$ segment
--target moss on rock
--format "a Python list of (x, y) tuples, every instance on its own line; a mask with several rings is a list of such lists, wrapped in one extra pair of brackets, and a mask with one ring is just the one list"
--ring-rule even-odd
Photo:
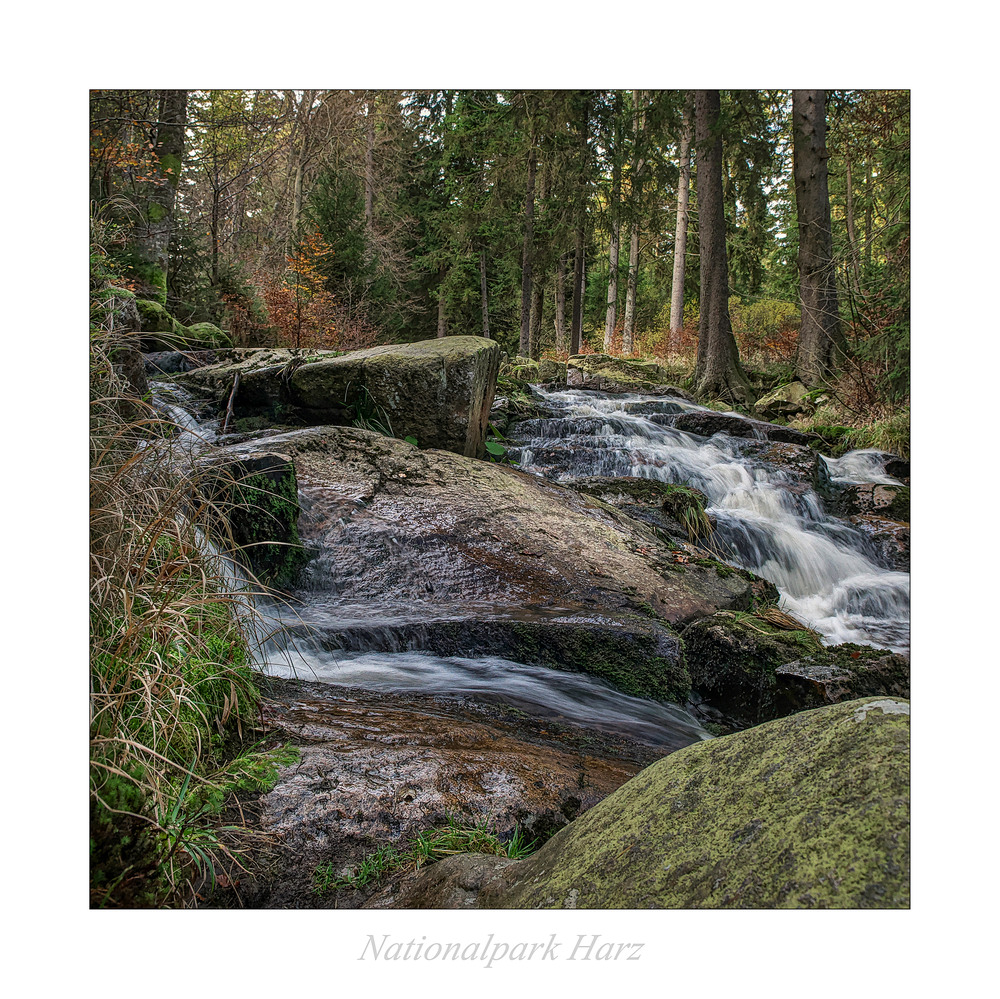
[(900, 908), (909, 906), (909, 702), (899, 698), (857, 700), (798, 714), (739, 733), (686, 747), (652, 765), (561, 831), (534, 856), (497, 872), (480, 893), (477, 905), (484, 908)]

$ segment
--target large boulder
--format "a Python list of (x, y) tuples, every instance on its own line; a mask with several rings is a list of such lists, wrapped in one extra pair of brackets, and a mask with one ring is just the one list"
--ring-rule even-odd
[(754, 406), (754, 411), (758, 417), (766, 421), (791, 418), (802, 415), (809, 415), (815, 411), (816, 405), (810, 394), (810, 390), (800, 382), (794, 381), (777, 388), (757, 401)]
[(439, 448), (470, 456), (482, 456), (499, 365), (499, 347), (494, 341), (472, 336), (454, 336), (406, 344), (383, 346), (342, 354), (331, 351), (260, 350), (227, 352), (221, 362), (184, 374), (183, 382), (210, 392), (221, 407), (240, 376), (234, 403), (236, 419), (265, 416), (283, 424), (328, 425), (362, 423), (399, 438), (414, 437), (421, 448)]
[[(857, 700), (801, 713), (726, 737), (691, 745), (652, 765), (557, 834), (536, 854), (516, 864), (495, 864), (492, 876), (480, 874), (475, 884), (480, 908), (907, 908), (909, 901), (909, 702), (895, 697)], [(447, 897), (448, 871), (465, 867), (462, 861), (446, 860), (434, 874), (438, 890), (422, 893), (419, 875), (398, 893), (397, 906), (435, 906)]]
[[(444, 655), (498, 655), (520, 662), (589, 673), (601, 677), (627, 694), (684, 702), (690, 686), (675, 628), (723, 608), (747, 609), (758, 599), (761, 581), (720, 564), (696, 564), (643, 525), (597, 499), (503, 465), (478, 461), (443, 451), (421, 450), (399, 440), (358, 429), (326, 427), (297, 430), (266, 438), (266, 447), (292, 455), (304, 503), (299, 530), (321, 553), (307, 568), (306, 587), (335, 594), (314, 626), (327, 647), (353, 649), (425, 649)], [(400, 617), (385, 615), (386, 606), (406, 608)]]

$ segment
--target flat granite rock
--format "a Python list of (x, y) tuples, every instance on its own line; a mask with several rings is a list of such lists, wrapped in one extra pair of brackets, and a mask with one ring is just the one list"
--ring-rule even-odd
[[(426, 649), (442, 655), (497, 655), (524, 663), (591, 673), (632, 695), (684, 702), (690, 687), (675, 627), (721, 609), (750, 607), (770, 584), (713, 564), (695, 565), (657, 538), (651, 529), (597, 499), (508, 467), (434, 450), (421, 450), (402, 441), (355, 429), (326, 427), (304, 429), (266, 438), (266, 447), (293, 456), (301, 495), (300, 537), (321, 554), (307, 568), (302, 585), (312, 594), (304, 613), (331, 648), (380, 650)], [(316, 601), (316, 592), (330, 594), (328, 601)]]

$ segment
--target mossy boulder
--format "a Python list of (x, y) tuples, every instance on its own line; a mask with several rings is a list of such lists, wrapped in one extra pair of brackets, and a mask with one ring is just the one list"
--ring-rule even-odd
[(176, 349), (176, 345), (183, 345), (185, 341), (185, 327), (170, 315), (165, 306), (159, 301), (137, 298), (135, 304), (140, 320), (140, 330), (146, 334), (165, 334), (165, 337), (146, 337), (149, 342), (155, 341), (166, 344), (161, 347), (153, 347), (149, 349)]
[(220, 347), (231, 346), (231, 341), (229, 335), (212, 323), (206, 322), (200, 322), (187, 327), (184, 331), (184, 341), (189, 348), (194, 350), (203, 349), (211, 349)]
[(906, 908), (909, 904), (909, 702), (895, 697), (856, 700), (801, 713), (722, 738), (695, 744), (656, 762), (554, 836), (531, 858), (497, 869), (478, 892), (479, 908)]
[(539, 362), (538, 369), (539, 381), (546, 384), (559, 383), (565, 384), (567, 374), (567, 364), (544, 358)]
[(754, 412), (760, 418), (766, 421), (781, 419), (788, 419), (804, 415), (810, 415), (815, 411), (816, 405), (807, 387), (799, 381), (793, 382), (780, 386), (757, 401), (754, 406)]
[[(605, 354), (596, 353), (570, 356), (567, 361), (566, 380), (568, 388), (580, 388), (613, 392), (646, 391), (655, 390), (661, 394), (669, 394), (668, 387), (662, 385), (667, 376), (665, 370), (654, 361), (642, 359), (623, 358)], [(674, 390), (677, 395), (680, 390)]]
[(277, 424), (317, 426), (363, 423), (399, 438), (414, 437), (421, 448), (439, 448), (470, 456), (482, 456), (496, 384), (500, 348), (494, 341), (472, 336), (455, 336), (349, 352), (281, 350), (223, 351), (220, 362), (180, 376), (183, 383), (210, 393), (218, 406), (224, 405), (238, 374), (241, 380), (233, 403), (236, 419), (267, 417)]
[(300, 511), (295, 467), (288, 455), (261, 450), (259, 445), (252, 444), (219, 450), (206, 463), (210, 497), (226, 523), (231, 540), (244, 564), (264, 583), (279, 588), (285, 588), (292, 584), (309, 557), (301, 542), (298, 529)]

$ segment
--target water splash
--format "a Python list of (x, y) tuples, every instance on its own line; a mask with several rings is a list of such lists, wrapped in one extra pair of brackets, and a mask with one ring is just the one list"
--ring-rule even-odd
[[(719, 433), (707, 438), (658, 424), (651, 417), (664, 400), (639, 394), (613, 397), (599, 393), (535, 391), (539, 399), (557, 418), (531, 421), (522, 447), (510, 450), (523, 469), (561, 481), (592, 475), (629, 475), (696, 487), (708, 497), (707, 513), (716, 519), (716, 546), (728, 560), (773, 582), (781, 594), (780, 607), (818, 632), (829, 645), (846, 641), (909, 652), (909, 574), (880, 568), (872, 542), (844, 522), (826, 514), (821, 496), (799, 474), (756, 457), (745, 440)], [(834, 483), (871, 482), (900, 483), (885, 473), (886, 453), (868, 450), (852, 452), (839, 459), (823, 458)], [(690, 412), (707, 409), (673, 398), (668, 402)]]

